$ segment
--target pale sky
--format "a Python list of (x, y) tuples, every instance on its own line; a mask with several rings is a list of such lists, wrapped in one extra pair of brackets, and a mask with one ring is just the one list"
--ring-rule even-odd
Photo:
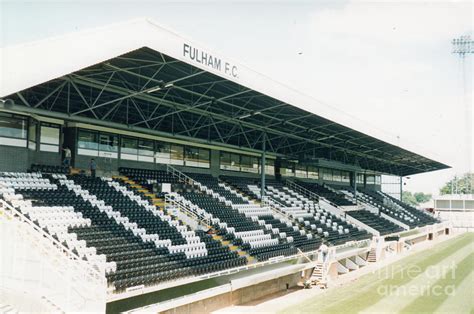
[(474, 147), (467, 139), (468, 132), (466, 107), (472, 104), (472, 56), (465, 58), (467, 99), (464, 93), (460, 58), (452, 54), (451, 39), (466, 34), (472, 35), (474, 6), (472, 1), (262, 1), (181, 1), (177, 2), (151, 1), (0, 1), (0, 45), (5, 46), (40, 39), (141, 17), (148, 17), (231, 58), (241, 61), (250, 67), (367, 123), (378, 130), (399, 136), (402, 140), (431, 153), (441, 161), (451, 165), (453, 169), (412, 176), (403, 189), (436, 194), (441, 186), (455, 174), (460, 175), (468, 170), (468, 150)]

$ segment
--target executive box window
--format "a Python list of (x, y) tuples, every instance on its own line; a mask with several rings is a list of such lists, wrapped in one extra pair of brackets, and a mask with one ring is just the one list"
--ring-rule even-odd
[(4, 145), (22, 147), (27, 147), (27, 118), (21, 116), (17, 116), (12, 114), (0, 113), (0, 145)]
[(165, 164), (180, 165), (184, 165), (184, 146), (179, 145), (160, 142), (156, 142), (156, 146), (155, 159), (156, 163)]
[(345, 171), (342, 171), (341, 174), (342, 179), (341, 181), (346, 183), (350, 183), (350, 176), (349, 172)]
[(78, 154), (82, 155), (99, 157), (114, 158), (118, 158), (118, 136), (113, 134), (105, 133), (89, 130), (79, 130), (78, 135)]
[(27, 120), (25, 117), (17, 116), (10, 114), (0, 113), (0, 136), (3, 137), (22, 139), (26, 139), (27, 135)]
[(375, 176), (373, 175), (367, 175), (366, 178), (366, 184), (375, 184)]
[(42, 151), (55, 152), (59, 152), (60, 136), (60, 125), (53, 124), (49, 123), (41, 122), (40, 127), (40, 150)]
[(122, 159), (138, 161), (138, 139), (135, 138), (121, 137), (121, 150), (120, 158)]
[(322, 179), (326, 181), (333, 181), (333, 174), (331, 169), (322, 168), (321, 171), (322, 175)]
[(294, 177), (295, 175), (295, 165), (294, 163), (286, 162), (282, 162), (282, 167), (281, 165), (280, 171), (281, 175), (287, 177)]
[(170, 162), (170, 144), (167, 143), (157, 142), (156, 143), (155, 159), (156, 163), (165, 164), (169, 164)]
[(257, 157), (251, 156), (241, 155), (240, 163), (240, 167), (242, 172), (255, 173), (259, 173), (259, 160)]
[(209, 150), (207, 149), (200, 148), (194, 147), (190, 147), (186, 146), (185, 149), (185, 165), (188, 166), (192, 167), (209, 168), (210, 163), (209, 162)]
[(36, 146), (37, 138), (36, 140), (38, 126), (38, 122), (36, 120), (32, 119), (29, 120), (28, 135), (28, 148), (32, 150), (36, 150)]
[(306, 166), (304, 165), (297, 164), (295, 167), (295, 176), (299, 178), (307, 178), (308, 176)]
[(363, 184), (364, 182), (364, 175), (362, 174), (357, 174), (357, 181), (355, 181), (359, 184)]
[(83, 149), (93, 150), (97, 151), (98, 149), (98, 132), (94, 131), (92, 131), (80, 130), (78, 136), (78, 148)]
[(184, 146), (172, 144), (170, 146), (170, 164), (177, 165), (184, 165)]
[(339, 182), (343, 181), (342, 180), (341, 171), (337, 170), (333, 170), (332, 173), (333, 171), (333, 176), (332, 181)]
[(224, 170), (239, 171), (240, 171), (240, 155), (225, 152), (221, 152), (220, 155), (220, 169)]
[(376, 177), (375, 175), (375, 184), (377, 185), (381, 185), (381, 176), (377, 175)]
[(274, 164), (276, 162), (272, 159), (266, 159), (265, 172), (266, 175), (274, 175), (275, 173), (275, 169)]
[(138, 140), (138, 161), (150, 162), (154, 162), (154, 142), (151, 140), (140, 140), (142, 139)]
[(319, 175), (318, 168), (313, 166), (308, 166), (308, 178), (313, 179), (318, 179), (319, 177)]

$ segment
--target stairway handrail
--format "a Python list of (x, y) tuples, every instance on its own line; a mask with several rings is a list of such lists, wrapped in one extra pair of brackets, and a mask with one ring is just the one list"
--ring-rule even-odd
[(314, 200), (319, 201), (319, 198), (322, 198), (318, 194), (313, 192), (302, 186), (298, 184), (295, 181), (288, 179), (284, 181), (288, 187), (294, 190), (298, 193), (300, 193), (307, 197), (308, 197)]
[(197, 215), (194, 211), (192, 211), (190, 207), (185, 204), (181, 201), (179, 201), (175, 198), (173, 198), (171, 194), (166, 194), (165, 197), (165, 207), (174, 205), (178, 207), (180, 211), (184, 213), (189, 217), (195, 220), (198, 224), (202, 224), (207, 227), (209, 228), (211, 227), (211, 223), (209, 219), (210, 218), (202, 218)]
[(169, 173), (176, 177), (181, 181), (188, 184), (192, 185), (196, 185), (198, 182), (192, 178), (176, 168), (168, 164), (167, 164), (166, 168), (168, 173)]

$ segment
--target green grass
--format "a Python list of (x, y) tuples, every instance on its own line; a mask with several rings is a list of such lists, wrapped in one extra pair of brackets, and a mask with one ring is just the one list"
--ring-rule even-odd
[[(440, 244), (431, 249), (420, 252), (403, 259), (376, 272), (363, 276), (357, 280), (342, 287), (335, 287), (297, 305), (284, 309), (281, 313), (357, 313), (362, 312), (391, 313), (395, 312), (412, 313), (430, 313), (440, 309), (456, 308), (458, 312), (468, 313), (474, 310), (473, 296), (474, 284), (471, 280), (474, 269), (474, 234), (465, 234)], [(444, 265), (457, 265), (454, 269), (449, 269), (432, 281), (424, 280), (432, 271), (441, 270)], [(464, 304), (449, 304), (461, 302), (455, 298), (455, 294), (471, 296), (467, 298), (462, 298)], [(394, 294), (391, 289), (387, 294), (387, 287), (406, 289), (399, 294)], [(447, 287), (454, 288), (454, 296), (446, 292)], [(436, 287), (438, 296), (430, 292)], [(414, 293), (409, 289), (415, 289)]]

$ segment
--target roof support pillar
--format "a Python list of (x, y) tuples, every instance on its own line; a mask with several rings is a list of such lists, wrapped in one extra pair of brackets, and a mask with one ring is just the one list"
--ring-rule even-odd
[(266, 135), (264, 132), (263, 134), (262, 149), (261, 168), (261, 197), (263, 202), (263, 198), (265, 195), (265, 174), (266, 154)]
[(402, 176), (399, 177), (400, 189), (400, 201), (403, 201), (403, 183)]
[(353, 183), (354, 189), (354, 200), (357, 206), (357, 171), (354, 171), (353, 175), (353, 179), (354, 185)]

